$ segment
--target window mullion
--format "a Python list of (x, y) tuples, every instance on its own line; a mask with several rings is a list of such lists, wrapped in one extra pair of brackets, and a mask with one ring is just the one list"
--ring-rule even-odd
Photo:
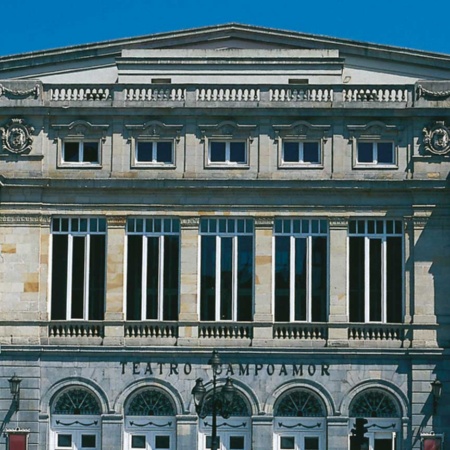
[(152, 163), (156, 163), (157, 159), (157, 143), (154, 141), (152, 141)]
[(158, 320), (163, 321), (163, 311), (164, 289), (164, 235), (159, 236), (159, 237), (159, 262), (158, 285), (158, 310), (157, 314)]
[(300, 162), (304, 162), (304, 147), (303, 142), (299, 142), (298, 151), (298, 161)]
[(72, 289), (73, 259), (73, 235), (69, 233), (68, 238), (68, 253), (67, 276), (67, 303), (66, 320), (72, 320)]
[(289, 277), (289, 286), (290, 290), (289, 294), (290, 302), (289, 314), (289, 318), (291, 322), (295, 321), (295, 312), (296, 308), (295, 301), (295, 268), (296, 270), (295, 263), (296, 259), (295, 258), (296, 254), (295, 249), (295, 236), (291, 235), (290, 238), (290, 251), (289, 272), (290, 270)]
[(215, 297), (215, 320), (220, 322), (221, 316), (221, 300), (220, 296), (221, 288), (221, 238), (218, 234), (216, 237), (216, 283), (215, 290), (216, 288)]
[(141, 320), (147, 320), (147, 276), (148, 254), (148, 239), (146, 235), (143, 235), (142, 238), (143, 239), (142, 246), (142, 274), (141, 297)]
[(230, 143), (228, 140), (226, 143), (225, 150), (226, 148), (225, 159), (228, 164), (229, 162), (230, 164)]
[(378, 162), (378, 144), (376, 141), (373, 145), (373, 161), (376, 165)]
[(90, 234), (85, 235), (85, 249), (84, 272), (84, 287), (83, 291), (84, 295), (83, 308), (83, 316), (84, 320), (89, 320), (89, 288), (90, 266)]
[(79, 143), (79, 162), (83, 162), (84, 160), (84, 142), (82, 141), (80, 142)]
[(365, 236), (364, 241), (364, 278), (365, 276), (364, 285), (364, 316), (365, 322), (370, 322), (370, 238), (367, 236)]

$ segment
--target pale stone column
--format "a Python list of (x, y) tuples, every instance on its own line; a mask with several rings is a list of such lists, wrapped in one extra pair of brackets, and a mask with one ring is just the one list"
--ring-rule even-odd
[(344, 324), (349, 322), (347, 289), (348, 267), (347, 252), (348, 218), (338, 218), (334, 217), (329, 219), (329, 324), (328, 346), (348, 346), (348, 327), (344, 326), (332, 326), (335, 324)]
[(344, 417), (327, 417), (327, 443), (326, 448), (329, 450), (340, 450), (348, 448), (348, 418)]
[(113, 216), (107, 218), (107, 243), (106, 286), (105, 325), (105, 344), (122, 344), (124, 339), (123, 325), (119, 324), (108, 324), (108, 322), (119, 321), (124, 321), (124, 264), (126, 256), (125, 251), (126, 216)]
[(198, 449), (198, 436), (197, 417), (190, 415), (184, 415), (182, 416), (177, 416), (177, 442), (176, 449)]
[(123, 439), (123, 416), (119, 414), (106, 414), (102, 416), (102, 444), (101, 448), (104, 450), (109, 450), (117, 448), (122, 448)]
[(273, 448), (272, 445), (274, 439), (273, 428), (273, 416), (254, 416), (252, 419), (252, 444), (251, 448), (254, 450), (267, 450)]
[(181, 234), (180, 239), (181, 243), (180, 260), (180, 301), (179, 324), (179, 336), (178, 345), (188, 345), (195, 344), (198, 338), (199, 305), (198, 290), (198, 276), (199, 228), (199, 217), (185, 217), (181, 219)]
[[(413, 217), (412, 222), (413, 226), (412, 237), (414, 244), (411, 250), (414, 267), (413, 272), (413, 304), (411, 308), (411, 312), (415, 328), (413, 329), (413, 347), (437, 347), (437, 331), (435, 326), (437, 323), (435, 312), (435, 302), (436, 300), (434, 279), (432, 271), (433, 262), (436, 258), (436, 254), (439, 250), (436, 244), (436, 236), (430, 222), (429, 213), (421, 212), (420, 215)], [(430, 249), (433, 249), (433, 254), (430, 254)], [(424, 327), (415, 327), (422, 325)]]
[(272, 295), (273, 291), (273, 256), (273, 218), (263, 217), (257, 217), (255, 221), (255, 290), (254, 319), (253, 346), (263, 346), (272, 341), (272, 337), (274, 316)]

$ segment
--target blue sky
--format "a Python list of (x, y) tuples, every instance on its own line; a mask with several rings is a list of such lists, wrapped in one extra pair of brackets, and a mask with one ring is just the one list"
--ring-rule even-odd
[(0, 56), (19, 53), (156, 33), (231, 22), (262, 26), (409, 48), (450, 54), (450, 29), (448, 22), (450, 15), (450, 0), (439, 0), (431, 3), (402, 0), (377, 0), (369, 3), (362, 0), (259, 0), (228, 0), (224, 1), (190, 0), (76, 0), (72, 1), (56, 0), (21, 0), (14, 2), (5, 0), (1, 6), (2, 17), (0, 47)]

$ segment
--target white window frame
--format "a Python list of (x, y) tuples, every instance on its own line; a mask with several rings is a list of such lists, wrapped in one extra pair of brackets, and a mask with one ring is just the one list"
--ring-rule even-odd
[[(369, 442), (369, 446), (367, 450), (374, 450), (375, 446), (375, 440), (380, 439), (392, 439), (392, 450), (401, 448), (401, 442), (400, 438), (401, 434), (401, 419), (397, 418), (371, 418), (367, 417), (367, 423), (365, 426), (368, 430), (365, 435)], [(349, 428), (348, 432), (349, 436), (348, 449), (350, 449), (351, 438), (352, 434), (351, 429), (354, 428), (355, 418), (351, 417), (349, 421)]]
[(319, 438), (319, 450), (326, 450), (326, 419), (321, 417), (276, 417), (274, 419), (273, 447), (276, 450), (281, 450), (281, 437), (294, 437), (295, 441), (294, 449), (297, 450), (304, 449), (304, 442), (305, 438)]
[[(142, 236), (143, 240), (142, 251), (142, 261), (141, 310), (141, 321), (163, 321), (164, 307), (164, 236), (176, 236), (181, 237), (180, 226), (179, 219), (164, 217), (157, 218), (129, 218), (127, 224), (127, 236), (132, 235)], [(158, 237), (158, 310), (157, 319), (147, 319), (147, 302), (145, 301), (147, 289), (148, 248), (147, 241), (149, 237)], [(161, 220), (161, 231), (153, 231), (155, 221)], [(136, 231), (136, 224), (139, 219), (143, 222), (143, 227), (142, 231)], [(134, 231), (130, 231), (131, 221), (134, 221)], [(178, 220), (178, 231), (175, 225)], [(178, 268), (178, 273), (180, 277), (180, 268)]]
[(172, 416), (151, 416), (150, 424), (147, 416), (134, 416), (130, 415), (125, 418), (124, 431), (124, 448), (127, 450), (135, 450), (132, 446), (132, 437), (135, 435), (144, 435), (146, 440), (146, 445), (145, 449), (148, 449), (149, 442), (154, 441), (156, 436), (169, 436), (170, 440), (170, 450), (176, 450), (177, 446), (176, 439), (177, 435), (176, 430), (176, 419)]
[[(238, 255), (238, 248), (237, 244), (238, 236), (253, 236), (253, 259), (255, 258), (255, 254), (254, 250), (255, 242), (254, 223), (253, 219), (243, 218), (236, 218), (206, 219), (202, 220), (208, 220), (208, 231), (203, 231), (200, 228), (200, 241), (203, 236), (215, 236), (216, 267), (215, 268), (215, 316), (214, 321), (223, 322), (238, 322), (238, 279), (237, 275)], [(221, 309), (221, 273), (222, 269), (221, 262), (221, 238), (232, 238), (232, 310), (231, 319), (225, 320), (220, 317)], [(229, 228), (228, 222), (234, 222), (234, 230), (238, 230), (239, 221), (243, 221), (244, 231), (210, 231), (209, 232), (211, 221), (216, 221), (216, 230), (220, 229), (219, 228), (220, 221), (226, 221), (226, 227)], [(252, 299), (252, 318), (254, 311), (254, 283), (255, 269), (253, 260)], [(252, 231), (247, 231), (247, 221), (251, 220), (251, 227)], [(199, 276), (201, 279), (201, 266), (202, 262), (199, 257), (200, 267)], [(199, 289), (201, 289), (200, 282)]]
[[(132, 167), (150, 167), (173, 168), (175, 165), (174, 155), (175, 155), (176, 139), (163, 139), (153, 140), (143, 139), (139, 139), (134, 142), (132, 149), (132, 156), (134, 160), (132, 163)], [(157, 161), (157, 147), (159, 143), (171, 143), (171, 162), (161, 162)], [(140, 143), (152, 143), (152, 161), (138, 161), (138, 148)]]
[[(387, 320), (387, 280), (386, 276), (387, 272), (387, 237), (401, 237), (402, 241), (402, 273), (404, 273), (404, 235), (403, 230), (400, 232), (395, 232), (395, 222), (401, 222), (401, 220), (391, 219), (372, 218), (370, 219), (351, 219), (356, 221), (359, 228), (358, 223), (364, 222), (364, 231), (351, 232), (349, 228), (348, 238), (349, 240), (353, 237), (364, 237), (364, 323), (389, 323)], [(382, 261), (381, 274), (381, 281), (382, 285), (381, 294), (381, 321), (370, 321), (370, 241), (372, 238), (377, 239), (381, 239), (381, 257)], [(375, 231), (374, 233), (369, 232), (368, 227), (370, 221), (374, 221), (374, 227), (376, 228), (379, 221), (383, 221), (383, 232), (380, 233)], [(393, 230), (392, 234), (387, 232), (387, 222), (392, 222)], [(404, 315), (404, 287), (402, 287), (402, 318)], [(348, 275), (350, 278), (350, 258), (348, 258)]]
[[(220, 139), (212, 139), (208, 141), (208, 166), (239, 166), (243, 167), (248, 166), (248, 144), (247, 140), (239, 139), (232, 139), (228, 140)], [(243, 143), (244, 147), (245, 160), (240, 162), (230, 160), (231, 146), (232, 142)], [(211, 146), (214, 143), (225, 143), (225, 159), (222, 161), (211, 161), (211, 153), (212, 149)]]
[[(387, 140), (373, 141), (363, 140), (359, 140), (356, 144), (356, 167), (365, 166), (390, 167), (396, 166), (396, 155), (395, 142)], [(392, 148), (392, 160), (390, 163), (382, 162), (383, 163), (378, 162), (378, 144), (385, 144), (387, 143), (391, 144)], [(359, 162), (359, 144), (372, 144), (372, 162)]]
[[(67, 256), (68, 260), (67, 267), (66, 303), (66, 320), (71, 321), (85, 321), (89, 320), (89, 283), (90, 239), (91, 235), (107, 235), (107, 228), (106, 219), (99, 217), (54, 217), (52, 221), (52, 230), (51, 235), (68, 235), (68, 243)], [(84, 272), (83, 301), (83, 318), (71, 318), (72, 304), (72, 291), (73, 281), (72, 277), (73, 267), (73, 241), (74, 237), (85, 237)], [(63, 220), (68, 219), (68, 231), (54, 231), (53, 226), (53, 220)], [(72, 231), (72, 220), (77, 220), (79, 224), (78, 229), (80, 229), (80, 220), (87, 220), (87, 231)], [(97, 220), (97, 230), (99, 229), (99, 220), (105, 220), (105, 230), (103, 231), (91, 231), (91, 220)], [(52, 304), (51, 293), (52, 289), (50, 287), (50, 305)], [(55, 262), (51, 256), (51, 261), (52, 267)], [(105, 262), (106, 265), (106, 257)], [(106, 292), (106, 284), (105, 289)]]
[[(96, 139), (90, 139), (85, 139), (78, 140), (74, 139), (65, 139), (62, 144), (61, 164), (64, 165), (98, 166), (101, 166), (101, 141)], [(90, 143), (97, 143), (97, 161), (93, 162), (88, 161), (84, 161), (84, 146), (85, 142)], [(67, 143), (78, 143), (78, 161), (66, 161), (65, 157), (66, 147)]]
[[(304, 140), (282, 139), (282, 148), (281, 153), (280, 166), (285, 167), (299, 167), (303, 166), (312, 167), (322, 167), (322, 146), (320, 140)], [(314, 162), (304, 161), (304, 143), (313, 143), (317, 144), (318, 157), (318, 161)], [(296, 143), (298, 146), (298, 161), (285, 161), (285, 143)]]
[[(275, 242), (277, 237), (290, 237), (290, 259), (289, 263), (290, 277), (289, 276), (290, 284), (289, 300), (290, 306), (290, 322), (307, 323), (312, 322), (312, 264), (312, 238), (316, 236), (326, 237), (327, 241), (327, 270), (329, 265), (328, 244), (329, 246), (329, 228), (326, 219), (303, 219), (282, 218), (275, 219), (273, 237), (273, 247), (274, 251), (273, 260), (273, 280), (275, 280), (275, 256), (276, 247)], [(301, 321), (295, 320), (295, 250), (295, 240), (298, 238), (306, 238), (307, 270), (307, 282), (306, 295), (307, 299), (306, 310), (306, 321)], [(282, 220), (282, 226), (288, 226), (289, 229), (278, 231), (276, 229), (277, 220)], [(301, 232), (304, 222), (308, 222), (308, 232)], [(294, 222), (299, 222), (300, 227), (300, 231), (294, 231)], [(274, 312), (276, 299), (275, 294), (275, 281), (273, 287)], [(317, 223), (317, 231), (313, 231), (313, 223)], [(326, 317), (328, 317), (328, 303), (327, 306)], [(326, 231), (323, 231), (323, 226), (326, 226)], [(328, 280), (326, 290), (328, 291)]]
[[(251, 433), (251, 420), (247, 417), (239, 417), (233, 416), (227, 419), (217, 417), (217, 435), (220, 440), (219, 450), (229, 450), (229, 443), (230, 437), (244, 437), (244, 450), (252, 450)], [(211, 450), (206, 448), (206, 441), (208, 436), (211, 436), (212, 432), (211, 423), (212, 419), (210, 415), (204, 420), (200, 421), (199, 428), (198, 450)], [(206, 427), (206, 422), (210, 426)]]
[[(52, 416), (51, 421), (50, 444), (50, 450), (70, 450), (74, 449), (78, 450), (82, 450), (81, 443), (82, 435), (96, 435), (96, 445), (95, 450), (101, 450), (102, 446), (101, 438), (102, 438), (100, 415), (63, 415), (59, 414)], [(72, 445), (69, 447), (58, 447), (58, 435), (67, 435), (72, 435)], [(80, 425), (80, 421), (84, 424), (91, 424), (93, 425), (86, 426)], [(85, 447), (86, 449), (90, 449), (91, 447)]]

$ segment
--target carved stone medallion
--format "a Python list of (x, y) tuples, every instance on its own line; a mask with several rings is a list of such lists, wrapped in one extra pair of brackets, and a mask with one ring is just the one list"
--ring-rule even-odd
[(445, 125), (443, 121), (437, 121), (435, 125), (428, 129), (426, 128), (423, 129), (424, 137), (424, 146), (426, 150), (434, 154), (438, 155), (442, 155), (446, 154), (450, 152), (450, 131)]
[(15, 154), (20, 154), (31, 150), (33, 140), (32, 133), (34, 132), (34, 128), (25, 124), (23, 119), (13, 118), (8, 124), (0, 128), (3, 149)]

